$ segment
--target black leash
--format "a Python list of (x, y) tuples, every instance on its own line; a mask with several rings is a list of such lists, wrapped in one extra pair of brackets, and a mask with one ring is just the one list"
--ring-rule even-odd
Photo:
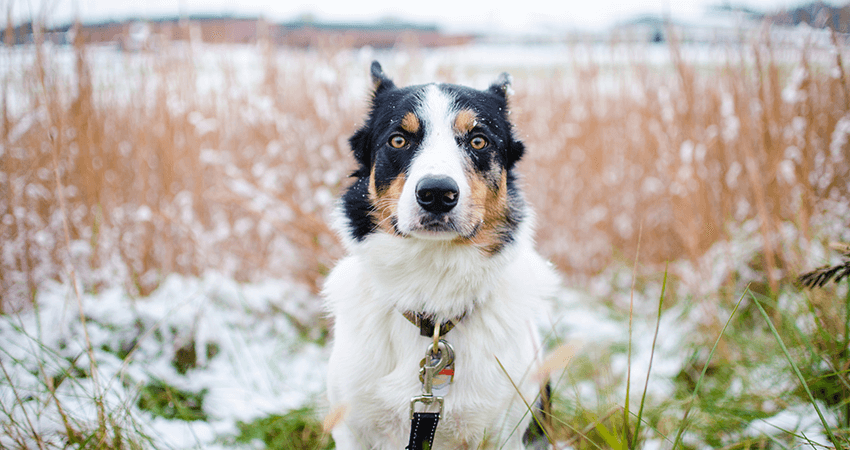
[(433, 444), (434, 435), (439, 421), (440, 413), (415, 412), (411, 421), (411, 431), (409, 443), (406, 449), (411, 450), (430, 450)]
[[(435, 327), (434, 341), (426, 351), (426, 355), (421, 364), (420, 373), (423, 385), (423, 394), (412, 398), (410, 404), (411, 431), (407, 450), (431, 450), (435, 434), (443, 407), (443, 397), (434, 395), (432, 390), (435, 377), (448, 367), (453, 367), (454, 357), (454, 350), (448, 342), (439, 338), (440, 327)], [(426, 409), (432, 405), (436, 405), (437, 412), (415, 412), (416, 403), (422, 403)]]

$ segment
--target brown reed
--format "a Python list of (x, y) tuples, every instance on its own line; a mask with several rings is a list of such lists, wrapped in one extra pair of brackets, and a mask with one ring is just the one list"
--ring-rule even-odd
[[(263, 80), (258, 91), (243, 90), (238, 79), (244, 67), (225, 59), (218, 67), (224, 81), (220, 90), (202, 88), (201, 58), (192, 45), (168, 45), (156, 51), (114, 57), (129, 67), (137, 63), (133, 88), (125, 92), (106, 89), (94, 79), (91, 50), (76, 44), (72, 74), (61, 72), (59, 49), (34, 46), (35, 57), (18, 78), (5, 77), (4, 88), (25, 92), (29, 106), (23, 112), (11, 113), (4, 99), (0, 191), (0, 290), (3, 312), (23, 307), (45, 279), (63, 279), (72, 264), (87, 290), (118, 282), (140, 295), (148, 294), (170, 273), (199, 275), (212, 270), (243, 281), (271, 276), (293, 278), (318, 290), (325, 272), (342, 251), (328, 224), (333, 203), (353, 166), (346, 140), (362, 119), (368, 96), (367, 68), (346, 49), (326, 48), (315, 51), (274, 49), (265, 41), (257, 48)], [(727, 48), (725, 60), (706, 67), (688, 59), (688, 48), (673, 40), (668, 64), (653, 65), (642, 60), (646, 47), (611, 45), (611, 51), (632, 55), (613, 65), (591, 60), (563, 70), (517, 70), (511, 104), (518, 131), (530, 150), (521, 165), (528, 196), (538, 213), (538, 241), (543, 252), (567, 273), (593, 273), (634, 254), (638, 228), (643, 228), (641, 260), (649, 264), (685, 258), (695, 261), (715, 243), (730, 238), (729, 225), (757, 221), (762, 250), (760, 260), (748, 263), (765, 272), (771, 289), (799, 262), (801, 249), (781, 246), (779, 229), (788, 222), (812, 240), (812, 221), (830, 201), (847, 201), (850, 170), (843, 120), (848, 120), (846, 50), (834, 38), (832, 48), (779, 46), (767, 31), (747, 46)], [(67, 204), (71, 251), (61, 245), (60, 194)], [(414, 58), (397, 69), (402, 79), (422, 70)], [(52, 179), (54, 148), (64, 195)], [(436, 70), (452, 79), (453, 68), (441, 67)], [(836, 55), (830, 59), (812, 57), (824, 52)], [(362, 80), (361, 87), (352, 89), (350, 80)], [(17, 54), (7, 46), (6, 58)]]

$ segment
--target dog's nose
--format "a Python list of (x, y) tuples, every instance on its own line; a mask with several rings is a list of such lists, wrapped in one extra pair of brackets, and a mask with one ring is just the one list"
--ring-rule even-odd
[(418, 182), (416, 188), (416, 196), (418, 204), (427, 211), (434, 213), (444, 213), (449, 211), (455, 207), (458, 202), (459, 192), (457, 184), (452, 178), (444, 176), (434, 177), (425, 177)]

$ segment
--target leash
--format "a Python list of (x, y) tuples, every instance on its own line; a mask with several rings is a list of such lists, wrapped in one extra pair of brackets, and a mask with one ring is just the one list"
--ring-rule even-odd
[[(443, 407), (443, 397), (439, 395), (434, 395), (435, 382), (439, 383), (436, 389), (446, 390), (453, 379), (454, 371), (454, 350), (446, 340), (440, 338), (453, 327), (454, 323), (450, 321), (437, 327), (431, 320), (431, 327), (433, 331), (433, 341), (427, 348), (425, 357), (420, 362), (420, 380), (423, 386), (423, 394), (412, 398), (410, 404), (411, 435), (406, 450), (431, 450), (435, 433)], [(416, 403), (422, 403), (427, 410), (431, 405), (436, 405), (437, 412), (415, 411)], [(405, 314), (408, 319), (423, 330), (421, 326), (412, 320)], [(451, 327), (445, 328), (448, 323)], [(422, 317), (417, 314), (417, 318)]]

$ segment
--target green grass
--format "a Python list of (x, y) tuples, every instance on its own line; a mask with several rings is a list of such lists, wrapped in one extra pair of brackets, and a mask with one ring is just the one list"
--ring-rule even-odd
[[(656, 355), (656, 344), (669, 339), (671, 325), (694, 327), (690, 339), (677, 344), (684, 352), (677, 371), (657, 373), (655, 364), (630, 375), (645, 386), (632, 407), (625, 409), (624, 384), (627, 372), (616, 373), (617, 361), (625, 361), (630, 349), (627, 340), (588, 344), (572, 360), (558, 379), (553, 397), (552, 440), (580, 449), (639, 449), (652, 444), (664, 449), (719, 448), (819, 448), (813, 434), (825, 436), (837, 449), (850, 446), (850, 361), (846, 337), (850, 284), (845, 280), (805, 290), (789, 281), (780, 284), (778, 291), (757, 294), (744, 285), (733, 300), (726, 291), (716, 290), (708, 293), (714, 315), (696, 314), (700, 321), (687, 321), (695, 312), (696, 299), (687, 296), (680, 280), (666, 271), (656, 274), (644, 270), (632, 287), (621, 287), (613, 293), (623, 298), (634, 296), (632, 340), (652, 338), (652, 352), (632, 354), (631, 365), (646, 359), (655, 362), (659, 356), (669, 366), (669, 355)], [(194, 421), (210, 420), (204, 412), (205, 391), (184, 391), (155, 378), (140, 387), (133, 404), (111, 409), (104, 403), (105, 415), (99, 423), (81, 423), (69, 418), (61, 435), (66, 448), (151, 448), (150, 441), (134, 425), (128, 406), (167, 420)], [(314, 407), (306, 407), (237, 424), (238, 434), (218, 439), (231, 446), (260, 445), (269, 449), (333, 449), (333, 441), (322, 430), (319, 416)], [(39, 376), (48, 392), (89, 381), (90, 365), (43, 347), (39, 351), (62, 370), (46, 371)], [(205, 353), (207, 361), (218, 357), (219, 349), (211, 344), (196, 350), (191, 342), (175, 352), (171, 364), (178, 373), (189, 377), (198, 367), (198, 354)], [(816, 423), (772, 426), (762, 423), (787, 410), (816, 418)], [(626, 335), (629, 315), (616, 307), (624, 302), (612, 301), (604, 308)], [(113, 348), (101, 348), (109, 355), (124, 355), (125, 343), (117, 339)], [(670, 395), (661, 398), (651, 393), (649, 386), (668, 385)], [(30, 392), (19, 388), (17, 404), (33, 401)], [(26, 435), (29, 425), (19, 421), (16, 433)], [(131, 343), (135, 335), (127, 332), (124, 336)], [(52, 402), (59, 403), (63, 397), (54, 395)], [(559, 343), (567, 337), (554, 336)], [(34, 336), (26, 337), (38, 346)]]
[(238, 422), (239, 434), (234, 438), (235, 443), (246, 444), (255, 441), (260, 441), (264, 444), (263, 448), (271, 450), (326, 450), (334, 448), (334, 442), (327, 434), (323, 433), (322, 424), (318, 419), (316, 411), (311, 407), (305, 407), (280, 415), (272, 415), (260, 418), (250, 422)]
[[(692, 396), (688, 401), (682, 421), (673, 444), (674, 450), (680, 442), (683, 434), (689, 424), (688, 420), (688, 416), (695, 401), (700, 396), (700, 388), (710, 366), (709, 364), (726, 330), (743, 300), (744, 296), (742, 295), (723, 327), (708, 355), (707, 359), (698, 378), (695, 383)], [(712, 445), (720, 444), (718, 443), (708, 442)]]
[(172, 420), (194, 421), (208, 419), (203, 410), (203, 403), (206, 391), (195, 392), (185, 391), (171, 386), (160, 380), (155, 379), (141, 388), (137, 405), (142, 410), (147, 411), (156, 416)]
[[(850, 272), (848, 262), (812, 271), (809, 292), (775, 273), (791, 274), (808, 248), (798, 242), (822, 239), (817, 211), (828, 210), (833, 193), (846, 205), (848, 159), (815, 167), (820, 153), (843, 136), (837, 124), (847, 116), (847, 79), (816, 68), (824, 61), (801, 59), (809, 78), (796, 87), (779, 73), (767, 41), (741, 50), (742, 63), (752, 49), (766, 64), (700, 68), (682, 60), (674, 47), (676, 77), (658, 77), (657, 66), (638, 64), (613, 67), (646, 73), (642, 80), (622, 79), (643, 92), (638, 98), (599, 91), (599, 66), (576, 67), (580, 76), (527, 76), (512, 103), (530, 151), (523, 163), (530, 201), (538, 206), (540, 248), (565, 271), (596, 270), (608, 264), (632, 267), (615, 256), (629, 254), (640, 239), (613, 226), (610, 217), (590, 226), (578, 218), (597, 207), (620, 213), (634, 224), (660, 220), (643, 231), (642, 260), (699, 259), (717, 242), (732, 241), (726, 256), (734, 265), (726, 280), (702, 293), (655, 267), (641, 274), (631, 269), (630, 286), (610, 280), (611, 295), (594, 298), (629, 336), (627, 340), (588, 344), (566, 369), (554, 395), (553, 439), (579, 449), (638, 448), (653, 442), (664, 448), (814, 448), (811, 433), (822, 433), (837, 447), (847, 446), (850, 433), (850, 283), (837, 286)], [(257, 122), (255, 97), (210, 97), (188, 83), (173, 86), (187, 101), (187, 108), (228, 127), (201, 133), (187, 114), (172, 113), (170, 81), (195, 80), (197, 60), (161, 54), (150, 68), (149, 83), (165, 87), (132, 94), (129, 109), (110, 94), (93, 91), (87, 69), (65, 84), (45, 78), (18, 86), (30, 103), (46, 111), (16, 143), (4, 142), (2, 203), (4, 215), (0, 303), (5, 318), (33, 300), (45, 280), (68, 279), (67, 268), (78, 268), (83, 291), (96, 292), (113, 277), (98, 270), (115, 266), (127, 270), (126, 294), (143, 299), (170, 273), (198, 274), (236, 264), (226, 275), (242, 281), (261, 275), (295, 278), (317, 290), (339, 250), (318, 206), (301, 210), (311, 193), (338, 190), (344, 181), (326, 175), (348, 172), (351, 159), (344, 141), (362, 116), (365, 94), (315, 81), (316, 67), (351, 76), (348, 59), (291, 54), (285, 64), (268, 57), (266, 69), (287, 68), (275, 82), (270, 119)], [(136, 448), (149, 441), (135, 426), (131, 410), (170, 420), (203, 421), (205, 392), (184, 391), (156, 379), (139, 387), (138, 396), (124, 405), (108, 405), (99, 389), (96, 354), (108, 353), (127, 365), (144, 330), (139, 326), (122, 337), (108, 329), (112, 341), (96, 349), (83, 345), (90, 358), (49, 351), (28, 335), (38, 364), (26, 368), (36, 381), (20, 387), (10, 373), (24, 365), (0, 347), (1, 387), (13, 393), (0, 398), (0, 434), (11, 435), (18, 448)], [(311, 407), (241, 423), (234, 445), (262, 442), (266, 448), (331, 448)], [(270, 235), (254, 220), (244, 236), (217, 242), (218, 223), (231, 228), (267, 211), (254, 209), (252, 196), (232, 190), (228, 181), (239, 181), (277, 199), (273, 210), (294, 212), (296, 219), (275, 221)], [(174, 355), (170, 365), (179, 375), (189, 377), (220, 352), (217, 344), (171, 346), (178, 330), (162, 334), (155, 327), (154, 340)], [(658, 370), (655, 347), (669, 338), (667, 314), (701, 314), (700, 320), (671, 321), (689, 328), (674, 375)], [(646, 373), (633, 372), (633, 325), (654, 324), (655, 333)], [(693, 166), (699, 182), (683, 193), (663, 188), (626, 202), (650, 180), (675, 187), (678, 173)], [(816, 426), (755, 427), (785, 410), (818, 415)], [(89, 400), (99, 417), (89, 423), (73, 419), (58, 389)], [(290, 317), (302, 341), (326, 342), (328, 324)], [(60, 441), (39, 435), (39, 414), (58, 408), (62, 419)], [(267, 236), (284, 234), (298, 256), (285, 265)], [(630, 379), (647, 378), (637, 411), (631, 405)], [(741, 239), (727, 228), (744, 222), (761, 224), (759, 231)], [(115, 220), (142, 205), (153, 210), (147, 220)], [(202, 163), (210, 148), (233, 160), (229, 166)], [(777, 181), (772, 174), (786, 162), (792, 162), (795, 181)], [(783, 237), (776, 226), (788, 224), (798, 231), (797, 241), (769, 244)], [(805, 93), (806, 103), (790, 104), (781, 98), (785, 88)], [(680, 157), (685, 143), (704, 151), (705, 161)], [(88, 244), (87, 257), (76, 257), (69, 240)], [(737, 185), (728, 183), (729, 166), (744, 167)], [(663, 384), (671, 394), (659, 398), (648, 391), (649, 384)], [(741, 126), (735, 137), (722, 136), (730, 118)], [(636, 300), (656, 304), (651, 313), (635, 313)], [(756, 240), (763, 247), (744, 256), (732, 255)], [(30, 66), (32, 74), (52, 71), (50, 60)], [(266, 186), (263, 167), (278, 175), (279, 185)], [(72, 54), (81, 67), (90, 67), (83, 47)], [(81, 93), (70, 106), (60, 100), (64, 91)], [(564, 129), (565, 121), (577, 128), (575, 133), (532, 132)], [(108, 327), (80, 315), (82, 327)], [(744, 200), (750, 211), (729, 224)], [(787, 155), (792, 146), (802, 152), (799, 162)], [(846, 225), (839, 211), (827, 220)], [(613, 298), (630, 296), (630, 309)], [(800, 119), (805, 134), (788, 127)], [(186, 193), (193, 200), (188, 207), (178, 200)], [(329, 98), (330, 113), (317, 107)], [(305, 188), (292, 181), (307, 175)], [(9, 126), (25, 121), (12, 115)], [(96, 390), (84, 389), (94, 379)]]
[[(816, 412), (830, 441), (838, 448), (842, 448), (842, 442), (838, 440), (833, 433), (831, 425), (827, 421), (817, 401), (809, 388), (809, 381), (804, 377), (794, 359), (791, 355), (782, 338), (762, 304), (754, 294), (749, 294), (752, 299), (767, 323), (771, 331), (794, 373), (805, 391), (808, 399)], [(850, 441), (845, 441), (844, 444), (850, 444)]]
[[(652, 440), (665, 449), (718, 448), (821, 448), (812, 435), (821, 434), (836, 448), (848, 448), (850, 441), (850, 358), (844, 332), (850, 286), (828, 286), (820, 291), (803, 291), (791, 281), (782, 283), (775, 294), (755, 294), (747, 287), (742, 288), (735, 302), (716, 298), (715, 318), (726, 316), (718, 325), (694, 330), (693, 342), (682, 342), (683, 349), (689, 349), (691, 357), (685, 357), (677, 374), (665, 380), (646, 372), (643, 376), (672, 387), (673, 396), (662, 398), (647, 396), (645, 387), (638, 410), (625, 411), (625, 399), (618, 391), (628, 374), (613, 377), (610, 370), (615, 359), (626, 355), (630, 349), (620, 343), (599, 348), (588, 347), (572, 360), (563, 384), (553, 398), (557, 440), (578, 449), (640, 448)], [(810, 416), (809, 423), (773, 425), (771, 419), (785, 411), (794, 411), (802, 417)], [(661, 283), (656, 322), (659, 327), (668, 286), (677, 282), (665, 278)], [(579, 393), (591, 388), (595, 397), (588, 401)], [(654, 338), (663, 342), (666, 329), (660, 328)], [(691, 303), (689, 298), (673, 298), (671, 303)], [(650, 282), (645, 284), (647, 291), (657, 288)], [(641, 298), (649, 298), (649, 292), (639, 292)], [(648, 322), (650, 316), (634, 318)], [(630, 418), (628, 428), (624, 424), (626, 416)], [(719, 291), (709, 295), (724, 296)]]
[[(715, 326), (700, 314), (702, 321), (688, 322), (684, 319), (694, 313), (692, 298), (670, 294), (684, 291), (675, 277), (666, 272), (639, 276), (634, 288), (620, 288), (619, 296), (634, 296), (635, 303), (655, 298), (654, 308), (636, 308), (632, 321), (655, 335), (633, 335), (631, 340), (652, 338), (652, 352), (632, 355), (631, 365), (643, 358), (657, 359), (656, 344), (667, 340), (670, 326), (694, 326), (692, 338), (679, 344), (684, 353), (677, 371), (671, 376), (660, 374), (652, 363), (646, 372), (631, 372), (645, 386), (633, 408), (625, 409), (624, 383), (628, 374), (612, 370), (631, 352), (627, 341), (588, 344), (572, 360), (558, 380), (553, 397), (552, 440), (580, 449), (640, 449), (652, 443), (664, 449), (719, 448), (819, 448), (812, 434), (822, 434), (838, 448), (850, 446), (850, 357), (845, 334), (850, 283), (830, 284), (807, 291), (790, 282), (782, 283), (776, 293), (758, 294), (743, 286), (735, 301), (722, 292), (713, 292)], [(323, 432), (319, 416), (312, 406), (237, 424), (238, 434), (219, 440), (231, 446), (260, 445), (269, 449), (333, 449), (333, 440)], [(149, 440), (140, 435), (128, 412), (108, 409), (100, 425), (68, 422), (63, 433), (65, 445), (76, 448), (149, 448)], [(133, 406), (158, 418), (185, 421), (204, 421), (205, 391), (185, 391), (155, 379), (141, 386)], [(42, 349), (46, 358), (55, 358), (63, 370), (49, 375), (44, 383), (55, 389), (88, 379), (89, 365)], [(784, 411), (796, 411), (801, 415), (817, 416), (818, 424), (783, 425), (784, 430), (761, 423)], [(172, 364), (179, 373), (189, 375), (196, 369), (197, 355), (190, 344), (175, 354)], [(605, 308), (626, 331), (628, 315), (618, 311), (614, 300)], [(667, 384), (672, 395), (660, 398), (650, 392), (649, 385)], [(218, 348), (209, 345), (203, 350), (209, 360), (217, 357)], [(28, 393), (20, 390), (18, 403), (26, 403)], [(119, 341), (114, 349), (106, 349), (111, 356), (117, 353)], [(666, 314), (681, 315), (671, 323)], [(21, 430), (27, 429), (26, 423), (17, 423)]]

